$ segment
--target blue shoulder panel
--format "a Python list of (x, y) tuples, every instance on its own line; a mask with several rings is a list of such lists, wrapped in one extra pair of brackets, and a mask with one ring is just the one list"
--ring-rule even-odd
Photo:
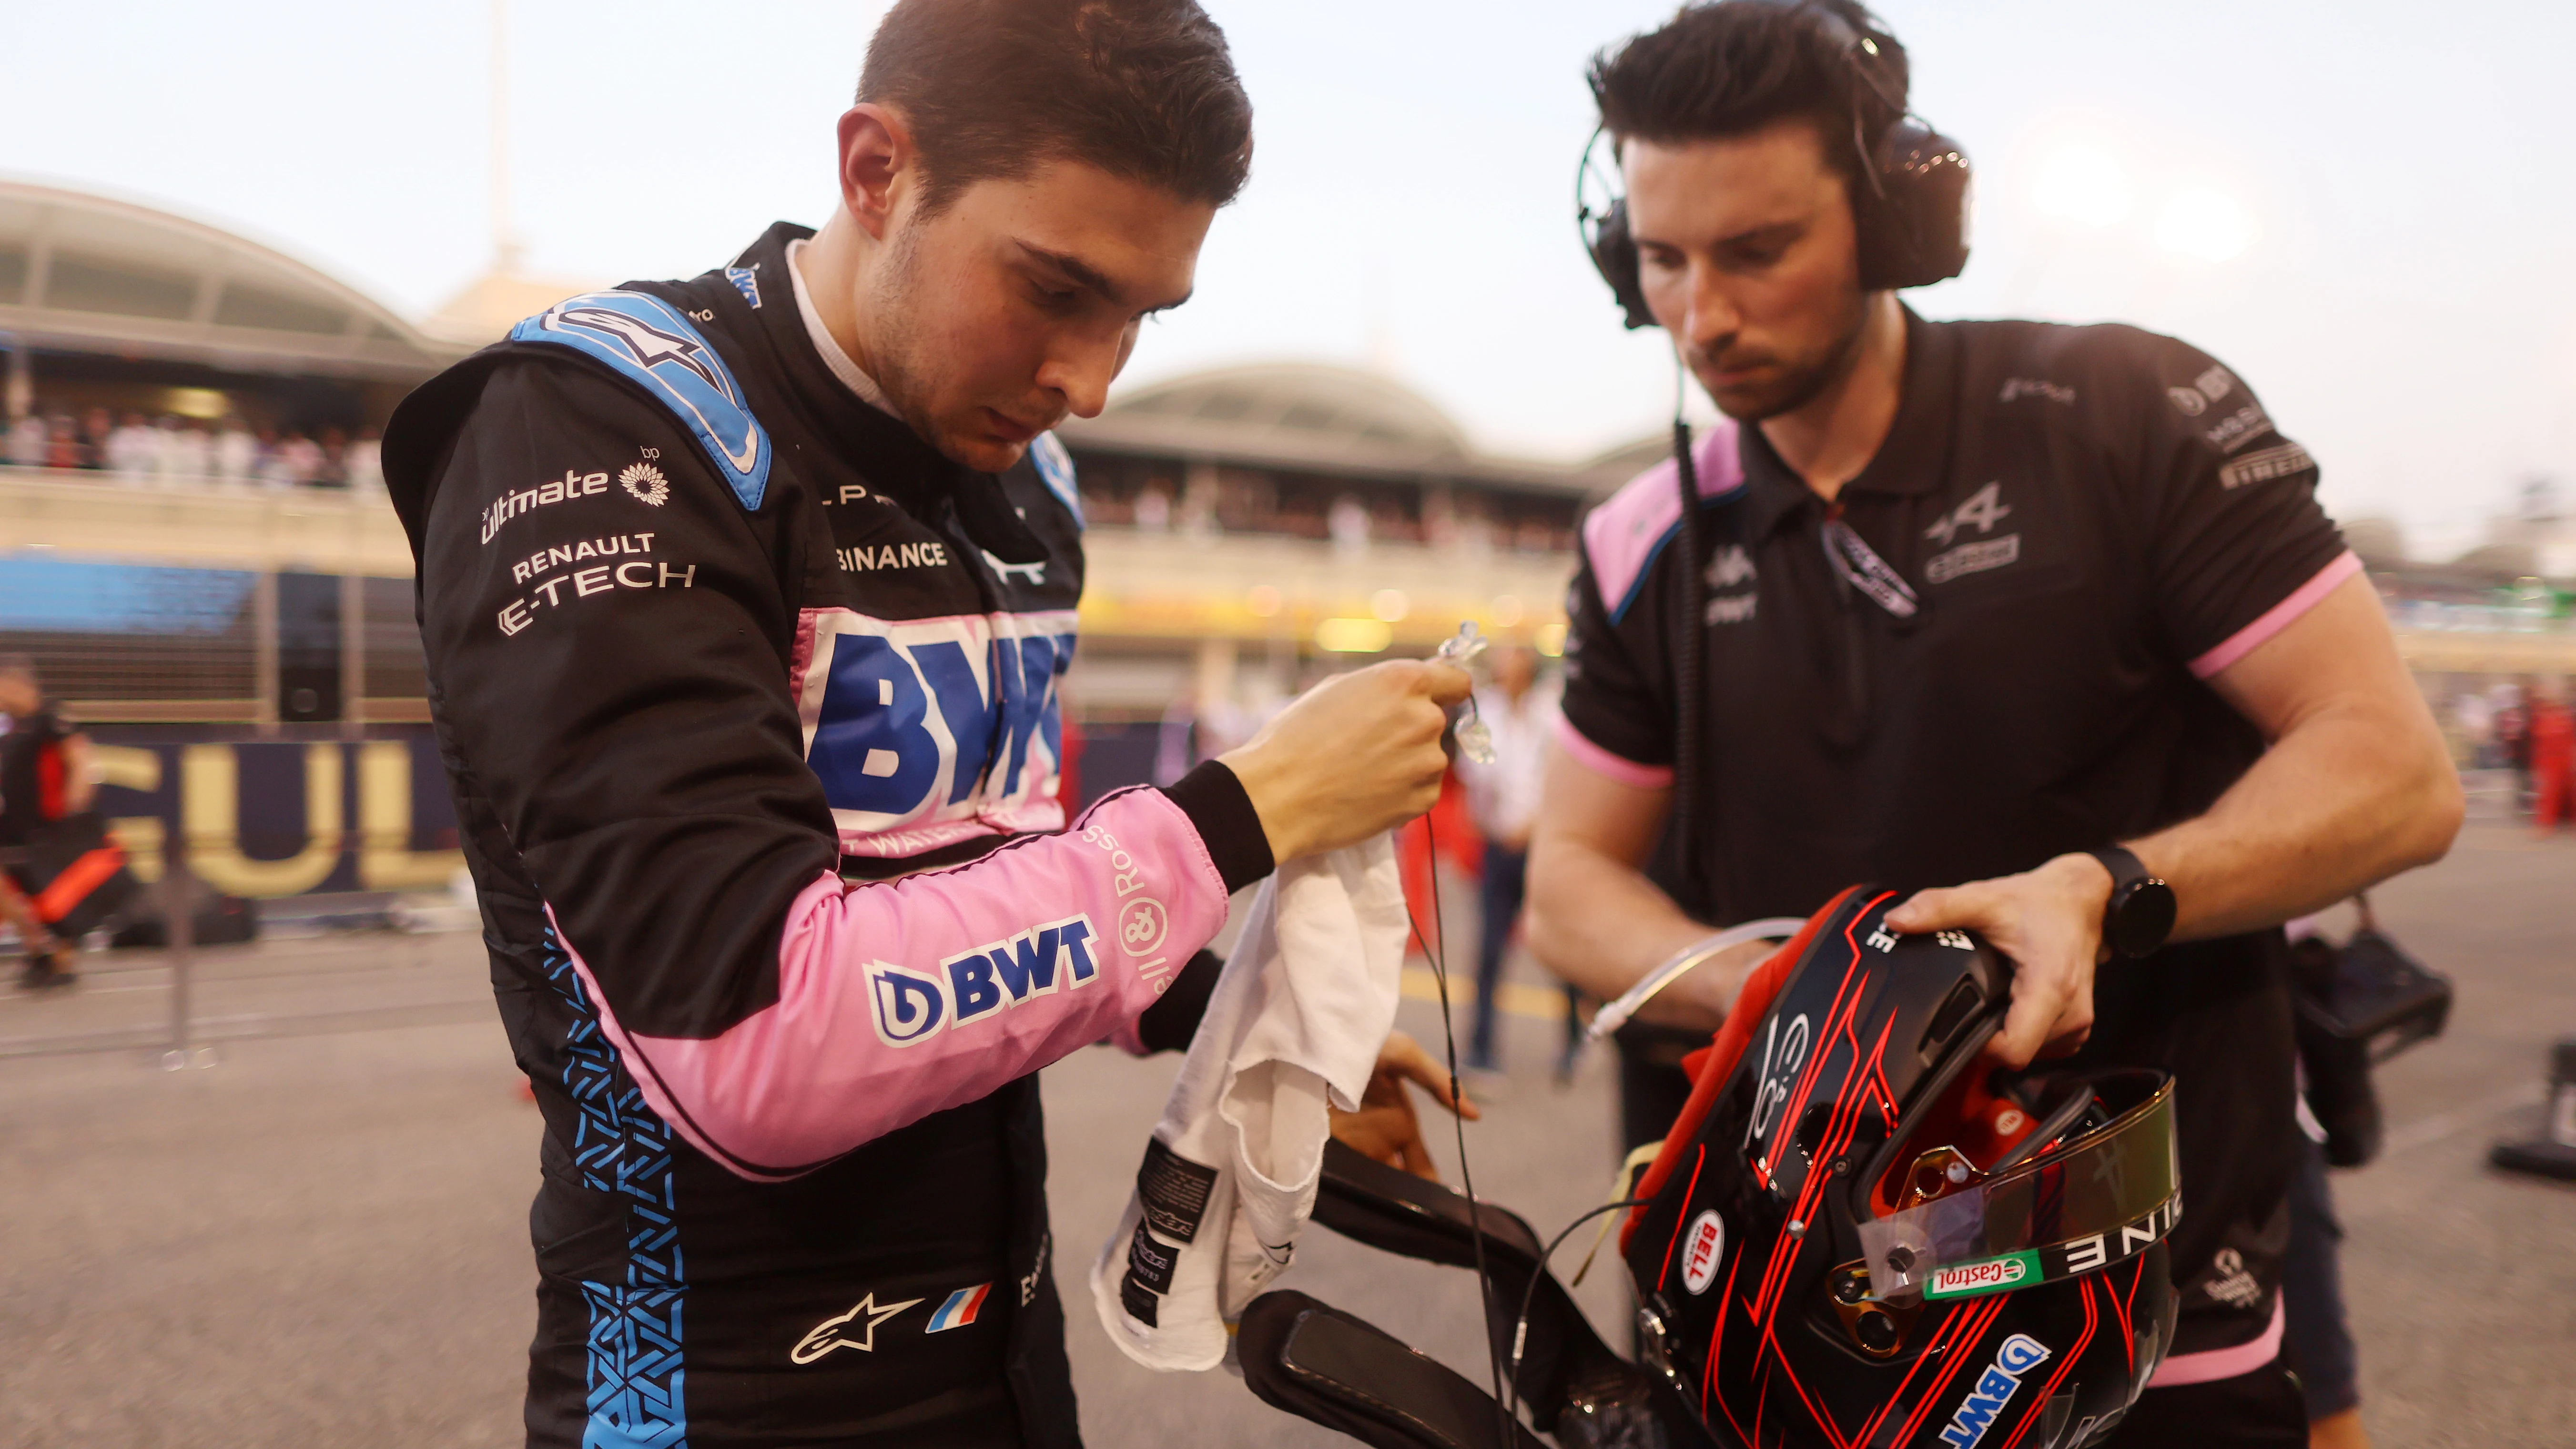
[(512, 328), (511, 340), (563, 347), (596, 359), (644, 387), (689, 428), (747, 510), (761, 506), (772, 461), (770, 440), (748, 408), (742, 389), (717, 352), (675, 307), (649, 294), (612, 290), (572, 297)]
[(1076, 480), (1075, 466), (1068, 452), (1052, 432), (1040, 433), (1028, 446), (1028, 455), (1043, 482), (1072, 514), (1078, 527), (1086, 526)]

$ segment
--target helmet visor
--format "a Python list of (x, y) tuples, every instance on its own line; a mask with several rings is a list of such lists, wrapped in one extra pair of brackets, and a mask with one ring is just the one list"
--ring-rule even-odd
[(2032, 1155), (1986, 1175), (1952, 1168), (1969, 1179), (1890, 1215), (1862, 1218), (1857, 1225), (1870, 1276), (1871, 1296), (1880, 1300), (1947, 1299), (2027, 1287), (2095, 1272), (2142, 1252), (2169, 1233), (2180, 1212), (2171, 1082), (2158, 1072), (2118, 1071), (2073, 1079), (2071, 1091), (2091, 1096), (2091, 1105), (2077, 1103), (2096, 1125), (2087, 1131), (2082, 1121), (2053, 1135)]

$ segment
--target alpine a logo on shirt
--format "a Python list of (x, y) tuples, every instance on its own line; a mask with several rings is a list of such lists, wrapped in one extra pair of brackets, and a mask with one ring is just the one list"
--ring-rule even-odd
[(945, 1029), (968, 1026), (1037, 996), (1084, 987), (1096, 979), (1099, 970), (1089, 947), (1098, 934), (1088, 916), (1076, 915), (944, 958), (936, 971), (921, 971), (878, 960), (866, 968), (877, 1035), (889, 1046), (902, 1047), (924, 1042)]
[(1061, 723), (1055, 687), (1073, 652), (1076, 623), (1071, 609), (888, 622), (845, 609), (809, 610), (801, 621), (793, 686), (798, 696), (808, 763), (822, 782), (846, 851), (876, 856), (905, 856), (993, 830), (1056, 829), (1062, 818), (1052, 796), (1061, 760)]
[(1953, 1449), (1973, 1449), (2016, 1395), (2023, 1376), (2053, 1356), (2050, 1349), (2029, 1335), (2016, 1333), (2000, 1346), (1993, 1364), (1985, 1370), (1938, 1437)]
[[(1991, 538), (1995, 525), (2014, 513), (2011, 506), (2002, 502), (1999, 480), (1984, 485), (1926, 530), (1925, 539), (1946, 550), (1926, 561), (1924, 572), (1927, 583), (1938, 585), (1966, 575), (2002, 567), (2017, 562), (2021, 555), (2021, 536), (2018, 532)], [(1963, 543), (1955, 543), (1961, 533), (1973, 526), (1979, 537)]]

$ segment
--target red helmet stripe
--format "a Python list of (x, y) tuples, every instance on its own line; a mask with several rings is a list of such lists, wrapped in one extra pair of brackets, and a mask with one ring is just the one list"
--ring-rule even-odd
[[(1813, 1090), (1826, 1057), (1821, 1038), (1831, 1035), (1836, 1026), (1848, 1021), (1856, 1011), (1862, 996), (1858, 988), (1869, 978), (1860, 968), (1863, 952), (1854, 932), (1858, 921), (1866, 912), (1894, 896), (1895, 892), (1883, 892), (1853, 913), (1842, 932), (1851, 954), (1827, 1018), (1826, 1029), (1820, 1033), (1819, 1049), (1812, 1053), (1774, 1129), (1775, 1139), (1797, 1120)], [(1766, 1158), (1772, 1155), (1766, 1148)]]
[[(1776, 951), (1748, 978), (1726, 1020), (1715, 1034), (1686, 1104), (1666, 1136), (1662, 1149), (1631, 1195), (1639, 1199), (1653, 1200), (1677, 1170), (1685, 1148), (1691, 1145), (1704, 1118), (1750, 1042), (1755, 1024), (1767, 1011), (1799, 959), (1831, 914), (1859, 889), (1849, 886), (1816, 912), (1798, 934)], [(1624, 1254), (1647, 1209), (1633, 1209), (1622, 1226), (1620, 1247)]]
[(1899, 1445), (1910, 1444), (1922, 1423), (1936, 1405), (1944, 1401), (1949, 1384), (1968, 1363), (1973, 1355), (1961, 1350), (1982, 1340), (2009, 1300), (2009, 1294), (1988, 1295), (1966, 1320), (1967, 1327), (1953, 1343), (1948, 1362), (1927, 1389), (1902, 1429), (1892, 1442)]
[[(1736, 1276), (1744, 1257), (1742, 1249), (1738, 1247), (1728, 1273), (1727, 1283), (1720, 1293), (1717, 1311), (1714, 1316), (1715, 1330), (1704, 1360), (1699, 1411), (1704, 1421), (1711, 1393), (1714, 1370), (1721, 1354), (1726, 1325), (1725, 1303), (1733, 1292)], [(1742, 1427), (1734, 1418), (1731, 1407), (1721, 1398), (1718, 1404), (1740, 1439), (1745, 1438)]]
[[(2001, 1449), (2016, 1449), (2022, 1439), (2040, 1419), (2048, 1401), (2077, 1366), (2095, 1333), (2099, 1318), (2094, 1296), (2095, 1280), (2089, 1277), (2079, 1280), (2085, 1311), (2084, 1328), (2072, 1348), (2059, 1356), (2058, 1363), (2042, 1390), (2025, 1409), (2021, 1420)], [(2112, 1296), (2106, 1282), (2103, 1286), (2104, 1296)]]
[(1689, 1216), (1687, 1210), (1705, 1161), (1705, 1146), (1701, 1145), (1691, 1176), (1682, 1199), (1681, 1208), (1677, 1211), (1674, 1230), (1656, 1280), (1656, 1288), (1659, 1292), (1669, 1281), (1669, 1268), (1684, 1224)]
[[(1841, 1155), (1856, 1133), (1864, 1103), (1862, 1094), (1847, 1092), (1837, 1098), (1796, 1203), (1793, 1215), (1802, 1221), (1813, 1223), (1822, 1209), (1822, 1199), (1834, 1180), (1829, 1171), (1819, 1172), (1814, 1164), (1826, 1163)], [(1894, 1019), (1883, 1024), (1879, 1039), (1867, 1054), (1862, 1053), (1852, 1029), (1852, 1012), (1847, 1011), (1828, 1042), (1816, 1053), (1820, 1057), (1848, 1043), (1856, 1063), (1856, 1073), (1865, 1082), (1877, 1073)], [(1776, 1272), (1766, 1275), (1767, 1308), (1776, 1307), (1778, 1296), (1785, 1291), (1790, 1262), (1774, 1257)], [(1784, 1257), (1794, 1261), (1794, 1249)], [(1854, 997), (1854, 1012), (1859, 998)]]
[(1888, 1415), (1903, 1403), (1905, 1392), (1927, 1363), (1942, 1362), (1946, 1344), (1969, 1315), (1952, 1311), (1944, 1316), (1941, 1325), (1923, 1351), (1914, 1355), (1903, 1378), (1874, 1415), (1865, 1423), (1856, 1438), (1865, 1443), (1874, 1442), (1877, 1431)]
[(2134, 1298), (2143, 1281), (2147, 1260), (2146, 1255), (2141, 1254), (2134, 1260), (2132, 1283), (2128, 1294), (2123, 1297), (2107, 1278), (2103, 1281), (2105, 1294), (2111, 1300), (2121, 1325), (2123, 1347), (2128, 1360), (2128, 1370), (2134, 1376), (2136, 1369), (2136, 1350), (2133, 1317)]
[(1916, 1355), (1896, 1389), (1855, 1438), (1863, 1442), (1875, 1442), (1876, 1431), (1889, 1414), (1903, 1404), (1906, 1390), (1926, 1365), (1946, 1362), (1945, 1356), (1951, 1343), (1976, 1316), (1974, 1302), (1958, 1306), (1944, 1314), (1940, 1327), (1933, 1335), (1923, 1352)]

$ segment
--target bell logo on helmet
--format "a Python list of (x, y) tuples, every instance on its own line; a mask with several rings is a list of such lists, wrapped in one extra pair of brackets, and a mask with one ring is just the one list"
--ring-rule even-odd
[(2018, 1391), (2021, 1376), (2051, 1357), (2051, 1350), (2026, 1334), (2013, 1334), (1999, 1347), (1994, 1363), (1986, 1369), (1938, 1437), (1953, 1449), (1973, 1449)]
[(1683, 1283), (1692, 1295), (1703, 1294), (1714, 1280), (1723, 1255), (1725, 1236), (1723, 1223), (1716, 1211), (1704, 1211), (1691, 1223), (1683, 1263)]

